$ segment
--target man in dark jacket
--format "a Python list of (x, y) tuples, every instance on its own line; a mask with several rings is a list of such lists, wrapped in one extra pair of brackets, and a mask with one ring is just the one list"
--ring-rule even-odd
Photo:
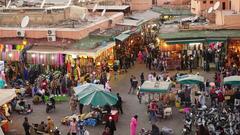
[(116, 128), (115, 123), (111, 116), (110, 116), (108, 121), (106, 122), (105, 129), (106, 127), (110, 128), (110, 134), (113, 135), (114, 135), (114, 131), (116, 131)]
[(30, 130), (29, 132), (30, 128), (30, 125), (28, 121), (28, 118), (26, 116), (24, 119), (23, 125), (25, 133), (25, 135), (30, 135)]
[(119, 94), (120, 93), (117, 93), (118, 101), (117, 100), (116, 106), (119, 112), (121, 112), (121, 114), (123, 114), (122, 105), (122, 99)]

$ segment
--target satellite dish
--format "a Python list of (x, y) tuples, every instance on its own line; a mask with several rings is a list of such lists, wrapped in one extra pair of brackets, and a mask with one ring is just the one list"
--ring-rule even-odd
[(213, 7), (210, 7), (207, 12), (209, 13), (209, 14), (213, 12)]
[(9, 8), (10, 4), (11, 4), (11, 0), (10, 0), (7, 5), (6, 8)]
[(83, 20), (85, 20), (86, 16), (86, 14), (85, 12), (81, 18)]
[(95, 12), (97, 8), (98, 4), (95, 4), (93, 9), (92, 12)]
[(43, 0), (41, 4), (41, 7), (39, 8), (43, 8), (46, 1), (47, 0)]
[(106, 12), (106, 8), (105, 7), (101, 14), (101, 16), (104, 16)]
[(66, 6), (67, 7), (69, 7), (72, 1), (73, 0), (69, 0)]
[(213, 9), (216, 10), (220, 7), (220, 2), (218, 1), (214, 4)]
[(23, 5), (25, 3), (21, 0), (19, 2), (18, 0), (17, 6), (19, 7)]
[(25, 16), (22, 20), (21, 23), (21, 27), (24, 28), (28, 25), (30, 18), (29, 20), (29, 16)]

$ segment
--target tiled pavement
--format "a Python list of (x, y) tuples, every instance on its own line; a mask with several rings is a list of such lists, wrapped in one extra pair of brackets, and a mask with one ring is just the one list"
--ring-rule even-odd
[[(139, 104), (136, 95), (129, 95), (128, 93), (129, 87), (130, 89), (129, 79), (132, 74), (139, 78), (141, 72), (145, 72), (145, 77), (148, 73), (152, 72), (145, 68), (145, 65), (136, 64), (133, 68), (129, 69), (127, 73), (118, 76), (118, 80), (111, 80), (111, 84), (112, 86), (113, 92), (119, 92), (122, 97), (123, 101), (123, 106), (124, 114), (119, 116), (120, 118), (116, 125), (117, 129), (114, 135), (129, 135), (129, 125), (131, 117), (135, 114), (139, 114), (138, 129), (145, 128), (150, 129), (151, 125), (148, 120), (146, 109), (146, 104)], [(56, 112), (46, 114), (45, 109), (46, 105), (33, 105), (34, 112), (26, 117), (30, 118), (29, 119), (30, 123), (40, 123), (40, 121), (46, 121), (47, 116), (51, 116), (56, 124), (60, 129), (63, 135), (67, 135), (68, 128), (60, 123), (61, 118), (65, 116), (70, 114), (68, 102), (65, 103), (57, 104), (56, 107)], [(174, 109), (172, 118), (165, 119), (158, 122), (157, 125), (161, 128), (165, 126), (174, 129), (175, 134), (177, 135), (181, 134), (181, 130), (183, 126), (183, 114), (181, 114)], [(13, 114), (11, 117), (13, 121), (10, 127), (11, 132), (7, 135), (24, 135), (22, 124), (24, 116), (23, 115)], [(99, 125), (95, 127), (87, 127), (91, 135), (101, 135), (104, 125)], [(212, 73), (208, 73), (201, 71), (197, 71), (202, 75), (212, 80), (213, 75)], [(173, 74), (177, 71), (172, 71), (168, 74)], [(31, 103), (32, 99), (28, 99), (29, 103)], [(88, 112), (88, 109), (83, 110)], [(184, 71), (187, 72), (189, 71)]]

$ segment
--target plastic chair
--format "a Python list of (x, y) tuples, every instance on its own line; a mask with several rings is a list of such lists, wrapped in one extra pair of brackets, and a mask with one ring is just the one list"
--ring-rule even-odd
[(168, 107), (164, 109), (164, 117), (163, 115), (164, 118), (169, 117), (171, 116), (172, 118), (172, 108), (170, 107)]

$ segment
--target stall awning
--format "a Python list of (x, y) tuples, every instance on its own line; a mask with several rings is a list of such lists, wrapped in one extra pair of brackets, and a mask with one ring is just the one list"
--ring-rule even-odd
[(10, 101), (14, 98), (16, 97), (15, 89), (0, 89), (0, 106), (4, 105), (4, 104), (9, 102)]
[(124, 41), (126, 39), (131, 35), (123, 33), (119, 35), (114, 38), (121, 41)]
[(166, 93), (170, 90), (171, 86), (171, 82), (162, 81), (158, 82), (160, 81), (145, 81), (140, 88), (140, 92), (144, 92), (155, 93)]
[(207, 43), (216, 42), (226, 42), (227, 40), (227, 38), (208, 38), (206, 39)]
[(202, 43), (206, 41), (205, 39), (182, 39), (180, 40), (167, 40), (166, 43), (169, 44), (183, 44), (196, 43)]

